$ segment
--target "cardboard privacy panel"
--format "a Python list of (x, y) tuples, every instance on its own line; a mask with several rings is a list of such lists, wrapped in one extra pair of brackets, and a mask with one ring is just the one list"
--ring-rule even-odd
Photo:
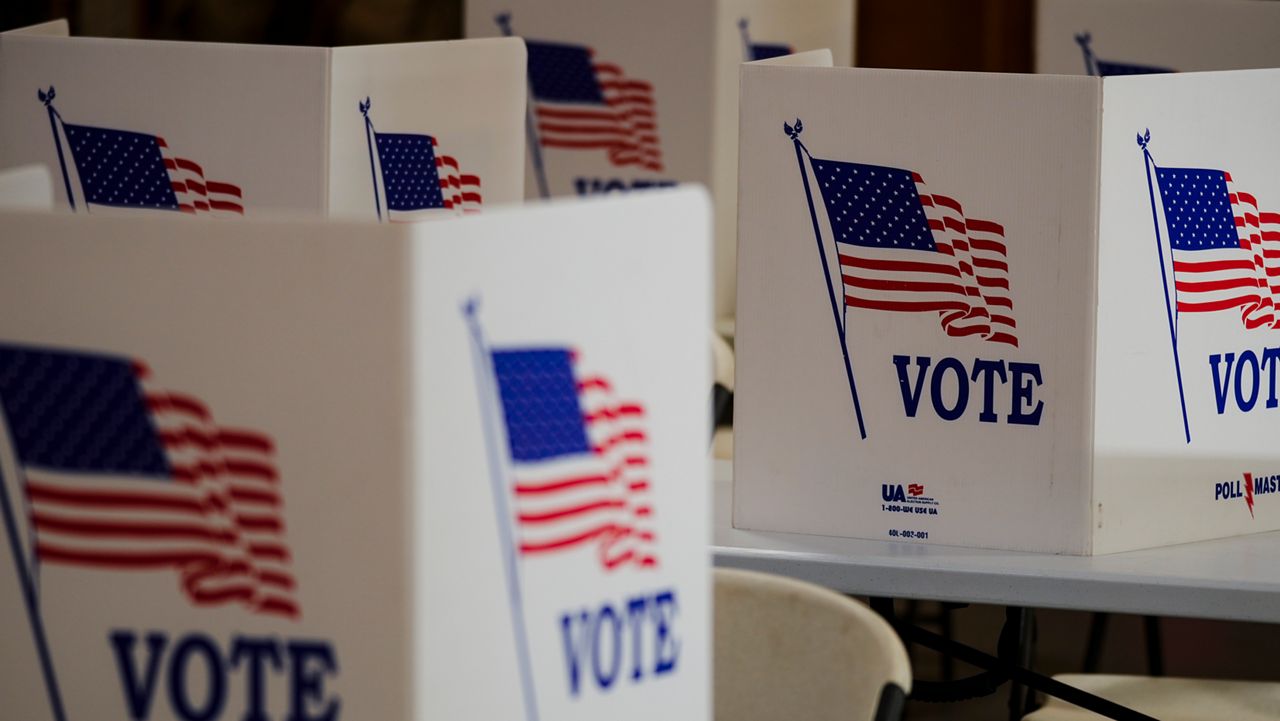
[(182, 212), (229, 217), (283, 214), (389, 220), (409, 220), (461, 214), (488, 204), (519, 201), (523, 197), (524, 49), (516, 40), (463, 41), (340, 48), (334, 49), (96, 39), (0, 34), (0, 165), (45, 163), (56, 177), (58, 206), (85, 213)]
[(526, 192), (529, 198), (616, 192), (694, 182), (709, 185), (716, 203), (716, 316), (733, 316), (734, 223), (736, 218), (738, 67), (742, 62), (786, 55), (797, 51), (830, 49), (837, 65), (851, 64), (854, 17), (854, 0), (650, 0), (467, 0), (466, 32), (469, 37), (512, 35), (523, 37), (529, 48), (529, 105)]
[(52, 178), (44, 165), (29, 165), (16, 168), (0, 170), (0, 207), (9, 210), (51, 210), (53, 206)]
[[(85, 219), (66, 215), (0, 216), (4, 258), (0, 305), (25, 311), (6, 315), (0, 333), (0, 509), (5, 530), (0, 554), (1, 696), (15, 718), (282, 719), (568, 718), (709, 717), (708, 474), (706, 451), (708, 208), (702, 192), (679, 191), (638, 198), (494, 212), (445, 224), (218, 223), (148, 218)], [(623, 262), (629, 273), (595, 272)]]
[(1232, 97), (1264, 95), (1280, 71), (1158, 75), (1113, 79), (748, 66), (743, 69), (740, 303), (737, 354), (734, 524), (738, 527), (1077, 554), (1100, 553), (1280, 528), (1279, 478), (1273, 372), (1277, 360), (1272, 260), (1269, 197), (1280, 193), (1262, 120), (1226, 119), (1218, 109)]
[(1036, 70), (1041, 73), (1084, 74), (1104, 76), (1193, 71), (1280, 67), (1280, 47), (1273, 41), (1280, 31), (1280, 5), (1252, 0), (1038, 0), (1036, 7)]

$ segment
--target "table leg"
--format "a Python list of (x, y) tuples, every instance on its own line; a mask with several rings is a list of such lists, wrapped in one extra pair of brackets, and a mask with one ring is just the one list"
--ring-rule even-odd
[[(894, 615), (892, 599), (872, 597), (870, 606), (889, 621), (905, 643), (916, 643), (984, 670), (975, 676), (951, 682), (916, 681), (910, 698), (931, 701), (956, 701), (990, 694), (1007, 679), (1031, 692), (1038, 691), (1061, 699), (1115, 721), (1156, 721), (1152, 717), (1030, 670), (1029, 644), (1022, 641), (1030, 636), (1031, 616), (1022, 609), (1009, 609), (1006, 614), (1006, 624), (999, 643), (999, 656), (994, 656), (911, 624), (898, 621)], [(1020, 690), (1016, 695), (1017, 705), (1011, 693), (1010, 712), (1020, 719), (1022, 694)]]

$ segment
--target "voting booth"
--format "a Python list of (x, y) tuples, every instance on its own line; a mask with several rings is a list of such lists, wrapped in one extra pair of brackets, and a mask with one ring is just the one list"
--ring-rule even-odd
[[(1280, 184), (1273, 171), (1280, 151), (1269, 139), (1270, 97), (1280, 72), (1268, 70), (1105, 78), (750, 66), (743, 67), (739, 298), (733, 523), (740, 528), (1074, 554), (1101, 553), (1280, 529), (1280, 454), (1273, 440), (1280, 426), (1275, 377), (1280, 345), (1276, 295), (1280, 290)], [(1222, 114), (1239, 97), (1256, 97), (1261, 112)]]
[(525, 53), (519, 40), (498, 39), (334, 48), (286, 47), (65, 37), (66, 23), (54, 23), (0, 36), (0, 167), (39, 163), (51, 169), (59, 208), (98, 215), (160, 210), (227, 217), (279, 214), (393, 221), (448, 217), (523, 198)]
[(709, 491), (706, 437), (709, 211), (702, 191), (681, 190), (630, 198), (494, 211), (446, 223), (395, 225), (2, 215), (0, 306), (8, 308), (0, 332), (0, 510), (5, 530), (0, 565), (5, 717), (28, 719), (132, 718), (179, 719), (709, 718)]
[(1274, 41), (1280, 31), (1280, 5), (1254, 0), (1038, 0), (1036, 4), (1035, 65), (1037, 72), (1103, 76), (1215, 70), (1280, 67), (1280, 48)]
[(737, 180), (738, 66), (743, 62), (788, 55), (800, 51), (829, 49), (836, 65), (850, 65), (853, 55), (854, 0), (656, 0), (641, 3), (612, 0), (466, 0), (466, 36), (518, 35), (527, 42), (529, 102), (526, 195), (531, 198), (620, 192), (696, 181), (711, 188), (716, 210), (716, 315), (723, 319), (733, 316)]

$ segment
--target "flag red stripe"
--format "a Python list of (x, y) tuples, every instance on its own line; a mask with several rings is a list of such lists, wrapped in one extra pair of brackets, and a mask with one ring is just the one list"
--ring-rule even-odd
[[(994, 222), (978, 219), (966, 219), (968, 230), (972, 231), (989, 233), (1003, 236), (1005, 232), (1004, 226)], [(985, 239), (973, 239), (975, 247), (980, 247), (978, 243), (988, 244), (1000, 252), (1005, 252), (1005, 245)]]
[(300, 616), (300, 611), (296, 603), (290, 600), (281, 598), (267, 598), (258, 604), (258, 610), (267, 613), (274, 613), (293, 618)]
[(37, 553), (43, 562), (53, 562), (102, 567), (131, 568), (177, 565), (200, 562), (216, 562), (218, 555), (213, 553), (185, 552), (94, 552), (61, 548), (44, 542), (37, 542)]
[(595, 413), (586, 414), (583, 419), (588, 423), (593, 423), (602, 420), (615, 420), (619, 418), (640, 416), (644, 414), (643, 408), (637, 404), (624, 404), (616, 406), (598, 409)]
[(846, 304), (851, 307), (902, 312), (916, 312), (954, 310), (967, 310), (969, 306), (964, 300), (927, 301), (896, 301), (863, 299), (846, 295)]
[(30, 479), (27, 484), (28, 497), (34, 501), (47, 501), (65, 505), (78, 506), (93, 506), (117, 508), (135, 508), (166, 509), (203, 515), (205, 506), (194, 500), (161, 493), (152, 494), (100, 491), (72, 491), (64, 489), (44, 486)]
[(1194, 302), (1179, 300), (1177, 304), (1177, 310), (1185, 312), (1207, 312), (1218, 311), (1258, 302), (1258, 296), (1243, 296), (1227, 299), (1205, 302)]
[(1185, 280), (1179, 277), (1176, 281), (1176, 287), (1178, 291), (1191, 293), (1200, 292), (1206, 292), (1246, 287), (1251, 288), (1256, 288), (1258, 284), (1256, 279), (1251, 277), (1238, 277), (1232, 278), (1203, 281)]
[(91, 537), (178, 538), (200, 539), (220, 543), (234, 543), (237, 537), (234, 532), (224, 529), (212, 529), (205, 525), (192, 524), (138, 523), (118, 523), (62, 518), (41, 512), (33, 512), (32, 519), (37, 530), (47, 530), (65, 534)]
[(840, 254), (839, 259), (841, 265), (866, 269), (899, 272), (937, 273), (959, 277), (960, 271), (953, 265), (915, 261), (888, 260), (856, 257), (852, 255)]
[(518, 520), (522, 523), (534, 524), (543, 523), (586, 514), (602, 510), (621, 508), (625, 507), (625, 501), (614, 499), (608, 499), (586, 503), (539, 512), (525, 512), (518, 514)]
[(242, 205), (226, 201), (216, 200), (210, 200), (210, 205), (213, 210), (217, 210), (233, 212), (243, 215), (244, 213), (244, 209)]
[(242, 192), (240, 187), (232, 184), (215, 181), (207, 181), (207, 187), (209, 192), (238, 197), (242, 197)]
[(875, 290), (885, 290), (907, 292), (935, 292), (954, 293), (960, 295), (964, 294), (964, 287), (958, 284), (935, 282), (904, 280), (869, 279), (846, 275), (842, 275), (843, 281), (846, 286)]
[(1187, 272), (1191, 273), (1202, 272), (1211, 272), (1229, 270), (1239, 270), (1252, 271), (1255, 267), (1252, 261), (1240, 259), (1240, 260), (1196, 261), (1173, 261), (1174, 272)]
[(616, 529), (616, 524), (608, 523), (589, 530), (568, 536), (546, 541), (535, 542), (521, 541), (520, 547), (521, 553), (535, 553), (553, 551), (561, 549), (590, 540), (602, 534)]

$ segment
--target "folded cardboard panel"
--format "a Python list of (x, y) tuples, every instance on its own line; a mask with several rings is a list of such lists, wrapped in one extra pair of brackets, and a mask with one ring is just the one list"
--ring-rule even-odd
[(26, 33), (0, 35), (0, 166), (33, 163), (46, 164), (55, 175), (59, 207), (97, 214), (148, 211), (182, 211), (232, 217), (270, 214), (401, 220), (458, 214), (492, 204), (519, 201), (523, 196), (524, 48), (515, 40), (434, 42), (335, 49), (57, 37)]
[[(0, 692), (15, 718), (286, 718), (586, 718), (708, 715), (708, 520), (705, 438), (708, 212), (701, 193), (684, 191), (633, 199), (489, 213), (455, 223), (406, 226), (250, 222), (229, 224), (168, 219), (4, 215), (3, 306), (24, 308), (0, 324), (0, 466), (5, 530), (0, 566), (5, 673)], [(621, 260), (630, 272), (603, 272)]]
[[(1265, 91), (1276, 75), (1270, 71), (1109, 79), (748, 66), (743, 69), (742, 174), (734, 523), (739, 527), (1078, 554), (1105, 552), (1278, 528), (1280, 516), (1260, 514), (1280, 458), (1265, 442), (1276, 426), (1265, 413), (1271, 360), (1265, 349), (1268, 215), (1249, 202), (1264, 203), (1270, 150), (1253, 134), (1230, 130), (1216, 103)], [(1178, 183), (1152, 166), (1153, 186), (1144, 173), (1145, 128), (1158, 121), (1183, 152), (1177, 167), (1216, 168), (1216, 185), (1195, 190), (1214, 197), (1216, 216), (1181, 210)], [(1216, 259), (1182, 256), (1201, 247), (1185, 224), (1214, 222)], [(1220, 178), (1226, 164), (1254, 170), (1247, 198)]]
[(599, 194), (695, 182), (710, 186), (716, 205), (716, 310), (720, 319), (733, 316), (734, 223), (736, 219), (738, 67), (741, 63), (811, 50), (830, 49), (836, 65), (848, 65), (852, 61), (854, 0), (719, 0), (635, 2), (583, 0), (468, 0), (465, 32), (470, 37), (517, 35), (528, 42), (530, 107), (526, 192), (529, 197)]

